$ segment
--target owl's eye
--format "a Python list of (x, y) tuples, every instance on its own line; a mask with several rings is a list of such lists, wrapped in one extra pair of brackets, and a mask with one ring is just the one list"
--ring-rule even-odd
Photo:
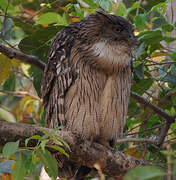
[(113, 28), (113, 31), (116, 32), (121, 32), (122, 30), (122, 29), (118, 27), (119, 28)]

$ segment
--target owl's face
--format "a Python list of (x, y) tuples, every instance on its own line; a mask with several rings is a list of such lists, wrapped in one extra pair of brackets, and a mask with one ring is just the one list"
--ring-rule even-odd
[[(92, 15), (93, 22), (95, 22), (96, 30), (95, 29), (97, 38), (100, 41), (106, 41), (110, 43), (121, 45), (129, 46), (131, 49), (131, 47), (135, 47), (137, 44), (137, 39), (134, 34), (134, 28), (132, 24), (128, 21), (122, 17), (114, 15), (108, 14), (104, 11), (97, 11), (96, 14)], [(91, 24), (94, 24), (91, 22), (90, 20)], [(92, 25), (91, 27), (93, 27)]]

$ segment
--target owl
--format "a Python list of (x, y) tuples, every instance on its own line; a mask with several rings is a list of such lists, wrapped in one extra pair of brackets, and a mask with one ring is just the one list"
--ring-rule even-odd
[(107, 146), (113, 146), (117, 138), (122, 137), (127, 114), (131, 83), (132, 73), (132, 50), (136, 45), (137, 41), (134, 35), (134, 29), (132, 24), (122, 17), (106, 13), (104, 10), (99, 10), (80, 21), (71, 24), (58, 32), (53, 41), (48, 55), (46, 67), (45, 67), (42, 85), (42, 94), (43, 102), (46, 113), (46, 117), (47, 127), (51, 128), (55, 128), (59, 126), (63, 126), (65, 130), (71, 131), (78, 134), (82, 139), (86, 139)]

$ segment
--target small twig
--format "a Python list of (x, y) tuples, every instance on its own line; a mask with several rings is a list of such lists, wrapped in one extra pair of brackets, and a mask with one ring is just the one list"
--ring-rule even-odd
[[(139, 13), (139, 6), (136, 10), (136, 17)], [(139, 0), (139, 5), (141, 5), (142, 0)]]
[(121, 139), (118, 139), (116, 142), (116, 144), (118, 144), (126, 142), (140, 142), (152, 144), (157, 144), (157, 141), (155, 140), (143, 138), (125, 138)]
[[(35, 26), (31, 24), (26, 22), (26, 20), (21, 18), (21, 17), (11, 15), (7, 14), (9, 15), (6, 15), (7, 18), (15, 19), (20, 21), (20, 22), (24, 23), (34, 29), (37, 29), (37, 27), (35, 27)], [(0, 16), (4, 17), (5, 15), (1, 15), (0, 13)]]
[(0, 90), (0, 93), (10, 94), (16, 96), (29, 96), (34, 99), (39, 100), (41, 103), (42, 101), (43, 100), (38, 97), (33, 95), (26, 91), (14, 91), (16, 92), (4, 90)]
[(154, 126), (150, 128), (148, 128), (140, 132), (138, 131), (139, 132), (135, 132), (129, 133), (130, 131), (124, 134), (124, 136), (130, 136), (135, 135), (141, 133), (149, 132), (150, 131), (161, 127), (167, 123), (165, 122), (166, 123), (162, 123)]
[(46, 64), (41, 61), (40, 60), (38, 57), (30, 55), (25, 54), (18, 50), (4, 46), (5, 45), (0, 44), (0, 52), (10, 58), (10, 59), (15, 58), (24, 62), (28, 63), (37, 67), (41, 69), (42, 70), (44, 70), (45, 65)]

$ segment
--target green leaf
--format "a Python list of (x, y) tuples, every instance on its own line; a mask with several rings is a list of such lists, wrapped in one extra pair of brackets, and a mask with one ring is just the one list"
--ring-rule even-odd
[(24, 158), (23, 158), (21, 153), (20, 153), (18, 158), (13, 168), (12, 173), (12, 177), (16, 180), (24, 180), (24, 177), (27, 171), (27, 169), (25, 167), (25, 162), (24, 164), (25, 160)]
[(41, 141), (43, 142), (40, 143), (40, 145), (43, 151), (45, 151), (45, 147), (46, 145), (49, 141), (49, 139), (45, 139)]
[(38, 149), (37, 152), (37, 154), (42, 162), (46, 171), (50, 177), (54, 180), (56, 179), (58, 175), (58, 171), (57, 162), (55, 158), (53, 158), (53, 157), (49, 151), (47, 150), (43, 151), (40, 149)]
[(3, 148), (2, 152), (4, 157), (8, 158), (18, 150), (19, 145), (19, 141), (15, 141), (17, 142), (10, 142), (6, 143), (4, 147)]
[[(163, 41), (162, 31), (160, 30), (154, 30), (152, 31), (146, 31), (139, 34), (138, 39), (139, 41), (144, 42), (147, 44), (154, 44), (159, 43), (162, 39)], [(152, 40), (155, 39), (155, 41)]]
[(127, 15), (132, 11), (138, 8), (141, 8), (140, 5), (139, 1), (135, 2), (129, 9), (128, 7), (127, 14)]
[(139, 64), (138, 66), (134, 68), (134, 70), (136, 74), (139, 79), (143, 79), (144, 77), (144, 68), (143, 64)]
[(176, 61), (176, 52), (173, 52), (171, 55), (171, 59), (175, 61)]
[(143, 79), (139, 80), (140, 79), (136, 80), (137, 86), (133, 85), (132, 86), (131, 90), (139, 94), (140, 95), (142, 95), (145, 91), (149, 89), (153, 83), (153, 80), (151, 79)]
[(135, 19), (135, 24), (137, 29), (142, 31), (143, 30), (145, 29), (146, 19), (146, 14), (140, 14), (136, 16)]
[(162, 29), (165, 31), (170, 32), (174, 30), (174, 26), (170, 24), (166, 24), (162, 26)]
[(151, 8), (151, 11), (153, 11), (157, 12), (161, 14), (165, 13), (166, 8), (167, 6), (167, 2), (162, 2), (156, 5)]
[(42, 129), (41, 129), (43, 133), (49, 137), (51, 137), (53, 135), (54, 131), (50, 132), (46, 131), (48, 130)]
[(163, 39), (165, 41), (168, 43), (170, 43), (176, 40), (176, 38), (172, 37), (170, 37), (164, 36)]
[(67, 153), (66, 152), (62, 147), (54, 145), (49, 145), (48, 147), (52, 148), (58, 151), (68, 157), (69, 157), (69, 154)]
[(119, 16), (125, 16), (127, 14), (127, 10), (125, 4), (122, 2), (120, 2), (118, 7), (116, 11), (116, 14)]
[(56, 13), (52, 12), (47, 12), (49, 13), (42, 14), (39, 18), (36, 23), (36, 25), (41, 24), (50, 24), (57, 23), (57, 24), (65, 26), (68, 25), (66, 18), (63, 16), (63, 17)]
[(30, 140), (34, 139), (35, 140), (40, 140), (41, 142), (42, 138), (42, 137), (38, 135), (35, 135), (31, 137), (26, 139), (25, 141), (25, 145), (26, 147), (29, 141)]
[(70, 147), (67, 142), (65, 142), (61, 137), (60, 139), (57, 135), (57, 137), (54, 137), (53, 140), (54, 140), (56, 144), (64, 146), (70, 151), (71, 151)]
[(138, 167), (129, 171), (126, 175), (125, 174), (124, 180), (152, 180), (150, 179), (157, 180), (162, 180), (163, 175), (164, 177), (164, 172), (160, 169), (156, 167), (152, 166), (142, 166)]
[[(0, 0), (0, 5), (4, 12), (5, 11), (7, 10), (7, 13), (11, 14), (16, 15), (16, 12), (14, 6), (13, 7), (12, 3), (8, 3), (8, 0)], [(7, 8), (8, 6), (8, 10)]]

